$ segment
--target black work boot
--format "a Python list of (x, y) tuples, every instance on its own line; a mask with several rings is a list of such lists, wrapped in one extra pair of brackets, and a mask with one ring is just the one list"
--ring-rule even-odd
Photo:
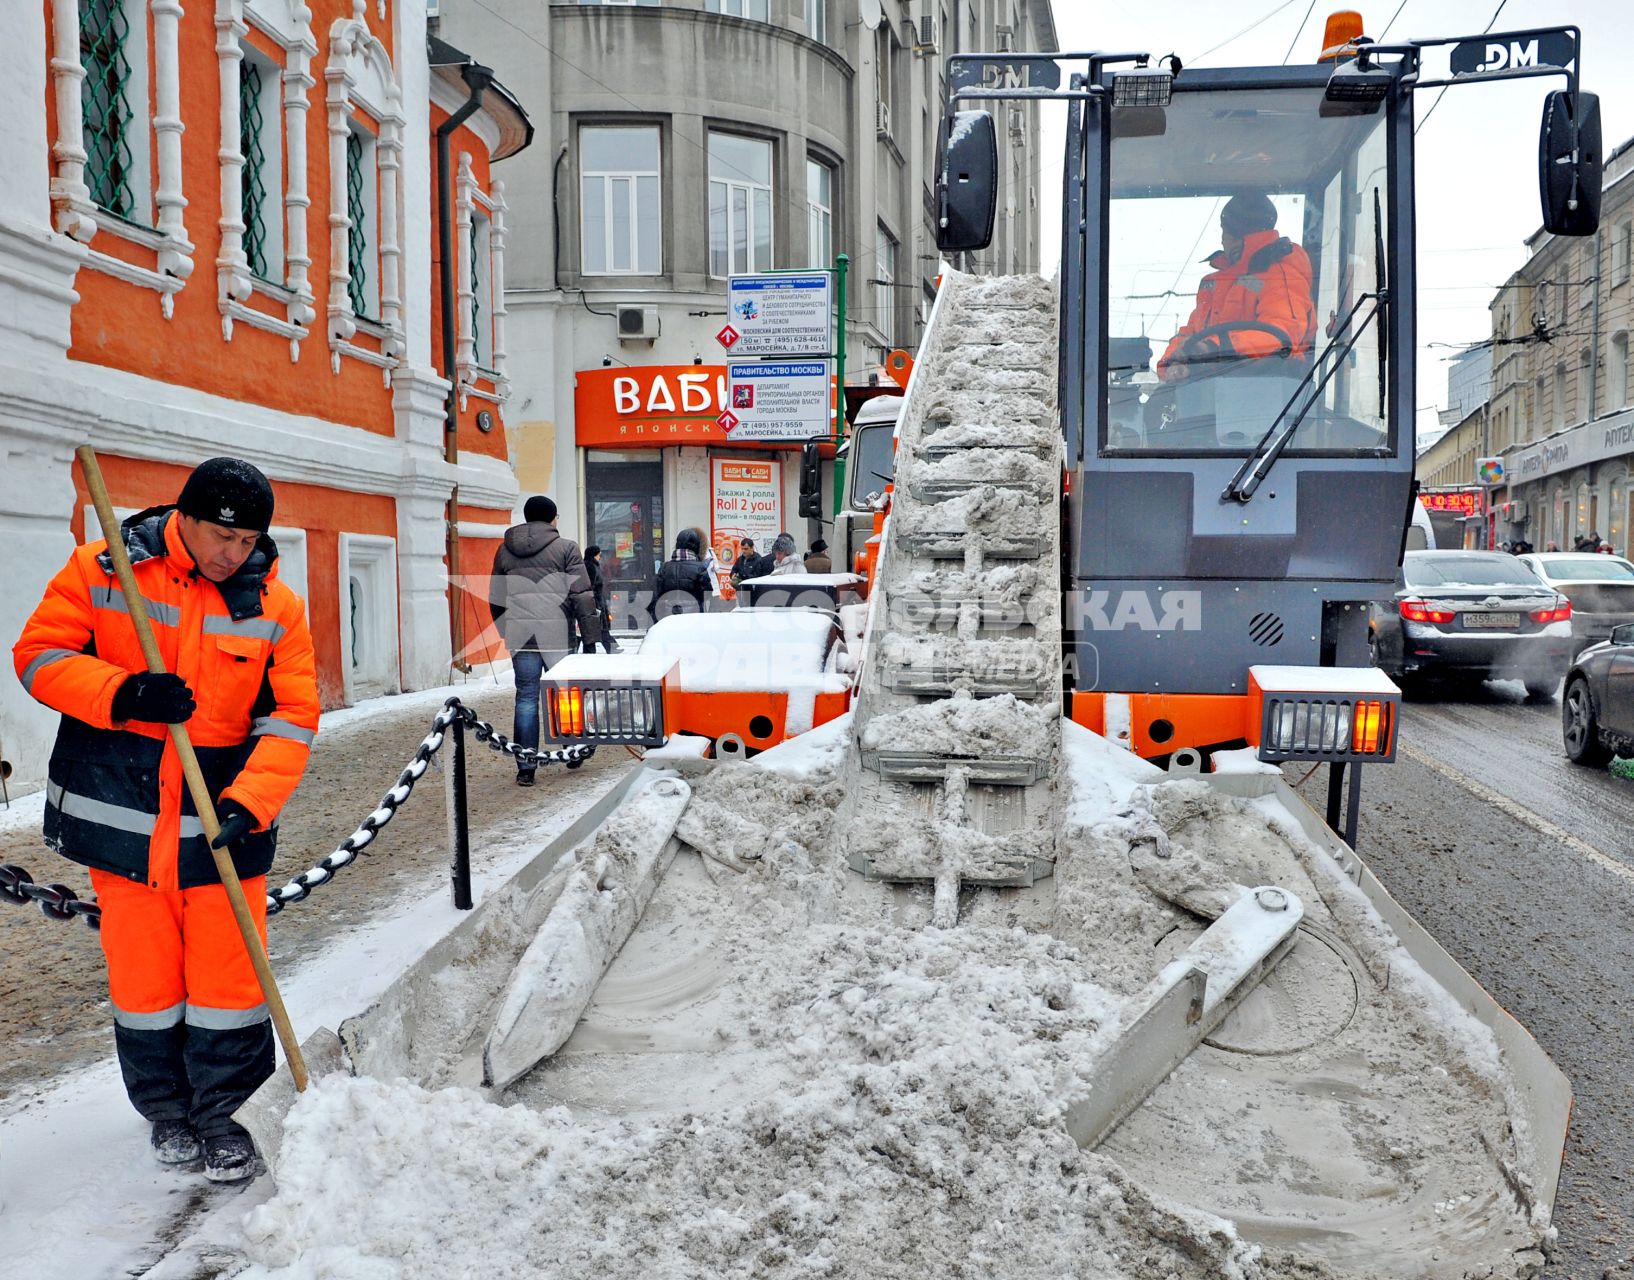
[(224, 1183), (243, 1181), (256, 1175), (261, 1169), (251, 1138), (246, 1134), (242, 1132), (206, 1138), (204, 1142), (204, 1176), (210, 1181)]
[(189, 1120), (185, 1119), (155, 1121), (152, 1125), (151, 1142), (157, 1159), (161, 1164), (170, 1165), (186, 1164), (197, 1159), (201, 1151), (200, 1141)]
[(523, 787), (533, 787), (535, 784), (535, 770), (531, 769), (519, 770), (517, 776), (517, 785)]

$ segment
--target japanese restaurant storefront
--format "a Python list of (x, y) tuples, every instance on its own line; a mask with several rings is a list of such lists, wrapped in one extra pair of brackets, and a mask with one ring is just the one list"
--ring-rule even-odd
[(728, 406), (727, 368), (721, 364), (604, 367), (578, 370), (575, 376), (575, 428), (586, 545), (598, 545), (614, 626), (619, 632), (644, 630), (651, 622), (646, 610), (658, 567), (670, 553), (679, 530), (697, 528), (720, 562), (722, 587), (743, 535), (751, 536), (763, 554), (779, 531), (789, 530), (802, 553), (807, 547), (806, 522), (797, 518), (799, 443), (735, 439), (718, 421)]

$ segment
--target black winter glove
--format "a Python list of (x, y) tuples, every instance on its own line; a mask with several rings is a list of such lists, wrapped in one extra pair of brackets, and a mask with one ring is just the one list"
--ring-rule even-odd
[(170, 673), (155, 673), (144, 672), (131, 675), (117, 690), (112, 703), (111, 718), (116, 721), (138, 721), (163, 724), (184, 723), (194, 714), (196, 707), (192, 691), (180, 677)]
[(258, 825), (256, 817), (236, 801), (229, 799), (220, 803), (216, 809), (219, 823), (219, 833), (211, 843), (211, 848), (226, 848), (238, 843)]

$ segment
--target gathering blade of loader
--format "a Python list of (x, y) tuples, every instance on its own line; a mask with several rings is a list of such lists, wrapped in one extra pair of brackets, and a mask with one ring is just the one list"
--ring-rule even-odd
[(1129, 1010), (1115, 1030), (1113, 1044), (1094, 1066), (1082, 1092), (1069, 1103), (1066, 1114), (1067, 1130), (1081, 1147), (1095, 1148), (1179, 1063), (1207, 1038), (1292, 948), (1304, 911), (1299, 897), (1286, 890), (1268, 886), (1248, 891), (1183, 952), (1166, 966), (1143, 995), (1130, 1002)]
[(507, 1087), (564, 1044), (591, 999), (604, 971), (637, 924), (676, 851), (675, 828), (691, 796), (691, 789), (678, 778), (666, 777), (656, 779), (605, 824), (573, 870), (566, 886), (514, 970), (483, 1048), (483, 1084), (494, 1087)]

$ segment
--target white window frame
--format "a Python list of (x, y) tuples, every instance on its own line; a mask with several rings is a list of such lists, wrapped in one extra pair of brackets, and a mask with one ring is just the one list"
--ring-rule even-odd
[(827, 10), (828, 0), (805, 0), (804, 7), (806, 35), (812, 40), (826, 44), (828, 37)]
[[(361, 141), (360, 169), (363, 211), (363, 234), (365, 257), (365, 311), (359, 314), (350, 296), (350, 226), (349, 222), (344, 265), (347, 278), (347, 305), (355, 319), (367, 325), (379, 325), (382, 302), (380, 267), (380, 207), (379, 138), (367, 122), (354, 116), (349, 119), (348, 133)], [(343, 202), (350, 220), (349, 174), (342, 172)]]
[[(838, 171), (836, 167), (814, 156), (807, 156), (807, 250), (808, 266), (814, 269), (830, 269), (833, 264), (833, 228), (835, 189), (838, 184)], [(827, 204), (818, 198), (812, 181), (815, 171), (820, 171), (826, 176), (829, 188)]]
[[(57, 110), (57, 135), (51, 147), (55, 166), (50, 188), (55, 229), (88, 247), (99, 230), (153, 254), (139, 264), (89, 246), (82, 261), (88, 267), (159, 293), (162, 315), (168, 320), (174, 313), (174, 297), (192, 273), (194, 248), (186, 235), (182, 173), (178, 32), (182, 9), (180, 0), (122, 0), (131, 35), (125, 54), (130, 64), (131, 147), (138, 210), (145, 216), (156, 206), (152, 228), (127, 221), (94, 205), (85, 177), (87, 154), (85, 147), (78, 0), (52, 0), (53, 55), (49, 63)], [(150, 94), (149, 61), (153, 71)]]
[(1612, 233), (1610, 287), (1616, 287), (1629, 280), (1631, 264), (1631, 251), (1634, 251), (1634, 222), (1625, 220), (1615, 225)]
[[(325, 70), (330, 182), (329, 199), (330, 250), (327, 322), (332, 370), (338, 374), (344, 356), (382, 369), (386, 386), (407, 350), (402, 298), (405, 290), (403, 254), (398, 231), (405, 224), (401, 176), (405, 121), (401, 90), (385, 47), (370, 31), (359, 9), (351, 19), (337, 19), (330, 28), (328, 61)], [(347, 138), (355, 130), (374, 140), (372, 166), (366, 149), (365, 205), (375, 236), (370, 238), (371, 292), (378, 301), (376, 320), (361, 319), (354, 314), (350, 300), (349, 241), (350, 220), (347, 195)], [(360, 329), (379, 338), (378, 352), (353, 342)], [(372, 135), (355, 116), (361, 109), (379, 125), (379, 134)]]
[[(708, 11), (755, 21), (770, 22), (770, 0), (707, 0)], [(751, 8), (762, 12), (748, 12)]]
[(1618, 411), (1629, 404), (1629, 331), (1621, 330), (1611, 335), (1608, 344), (1607, 408), (1611, 411)]
[[(340, 663), (345, 701), (351, 705), (361, 698), (398, 692), (402, 686), (399, 656), (396, 543), (393, 537), (340, 532), (338, 536)], [(369, 604), (368, 624), (358, 637), (365, 657), (362, 666), (378, 666), (379, 674), (359, 680), (352, 668), (353, 629), (351, 618), (350, 579), (357, 576)]]
[[(706, 138), (706, 162), (710, 167), (708, 186), (711, 191), (718, 185), (724, 189), (723, 216), (725, 220), (724, 239), (727, 268), (726, 273), (716, 273), (714, 261), (709, 262), (710, 277), (720, 279), (731, 275), (773, 270), (776, 258), (775, 233), (775, 209), (776, 149), (771, 140), (728, 131), (710, 130), (708, 137), (722, 136), (744, 140), (767, 147), (772, 182), (766, 185), (743, 178), (717, 178), (713, 172), (713, 156), (708, 154), (708, 138)], [(738, 191), (744, 192), (748, 225), (745, 243), (748, 261), (741, 269), (734, 260), (734, 233), (733, 194)], [(766, 241), (767, 262), (759, 262), (756, 256), (757, 239), (756, 235), (754, 192), (767, 192), (766, 215), (769, 220)], [(714, 229), (712, 215), (708, 230), (712, 239)]]
[[(494, 180), (488, 193), (482, 191), (475, 176), (471, 153), (461, 152), (456, 187), (456, 228), (459, 262), (457, 314), (456, 383), (460, 410), (464, 410), (472, 396), (502, 406), (508, 398), (510, 387), (507, 371), (504, 255), (507, 211), (503, 182)], [(490, 346), (484, 354), (472, 326), (471, 307), (474, 296), (481, 305)], [(479, 227), (477, 263), (472, 262), (471, 229), (474, 222), (487, 224)], [(492, 391), (482, 385), (485, 381), (492, 384)]]
[[(655, 276), (663, 273), (663, 141), (661, 128), (655, 124), (636, 124), (624, 125), (591, 123), (579, 126), (580, 180), (579, 193), (580, 272), (586, 276), (623, 275)], [(658, 164), (654, 169), (625, 168), (600, 170), (587, 169), (583, 163), (583, 134), (591, 130), (651, 131), (658, 143)], [(644, 269), (640, 255), (639, 181), (642, 177), (656, 179), (658, 201), (656, 260), (651, 270)], [(592, 270), (587, 260), (586, 201), (584, 195), (585, 180), (601, 178), (604, 218), (603, 269)], [(612, 183), (625, 180), (629, 185), (631, 213), (629, 255), (631, 267), (624, 270), (613, 266)]]
[[(291, 363), (298, 361), (301, 341), (309, 335), (317, 315), (309, 271), (311, 260), (308, 238), (307, 125), (311, 91), (316, 85), (310, 67), (318, 52), (306, 7), (272, 0), (216, 0), (215, 20), (219, 66), (222, 128), (220, 250), (218, 257), (218, 303), (225, 340), (232, 341), (235, 323), (244, 323), (289, 339)], [(264, 73), (262, 114), (271, 135), (263, 144), (281, 195), (281, 217), (268, 222), (276, 223), (280, 262), (273, 281), (253, 277), (243, 247), (242, 158), (235, 144), (241, 135), (238, 106), (241, 65), (247, 32), (252, 27), (283, 50), (283, 68), (272, 67), (256, 52)], [(283, 319), (247, 304), (256, 293), (284, 307)]]
[(899, 259), (901, 243), (883, 222), (876, 222), (875, 264), (872, 275), (880, 295), (878, 306), (880, 331), (885, 335), (887, 352), (897, 344), (897, 303), (895, 286), (900, 266)]

